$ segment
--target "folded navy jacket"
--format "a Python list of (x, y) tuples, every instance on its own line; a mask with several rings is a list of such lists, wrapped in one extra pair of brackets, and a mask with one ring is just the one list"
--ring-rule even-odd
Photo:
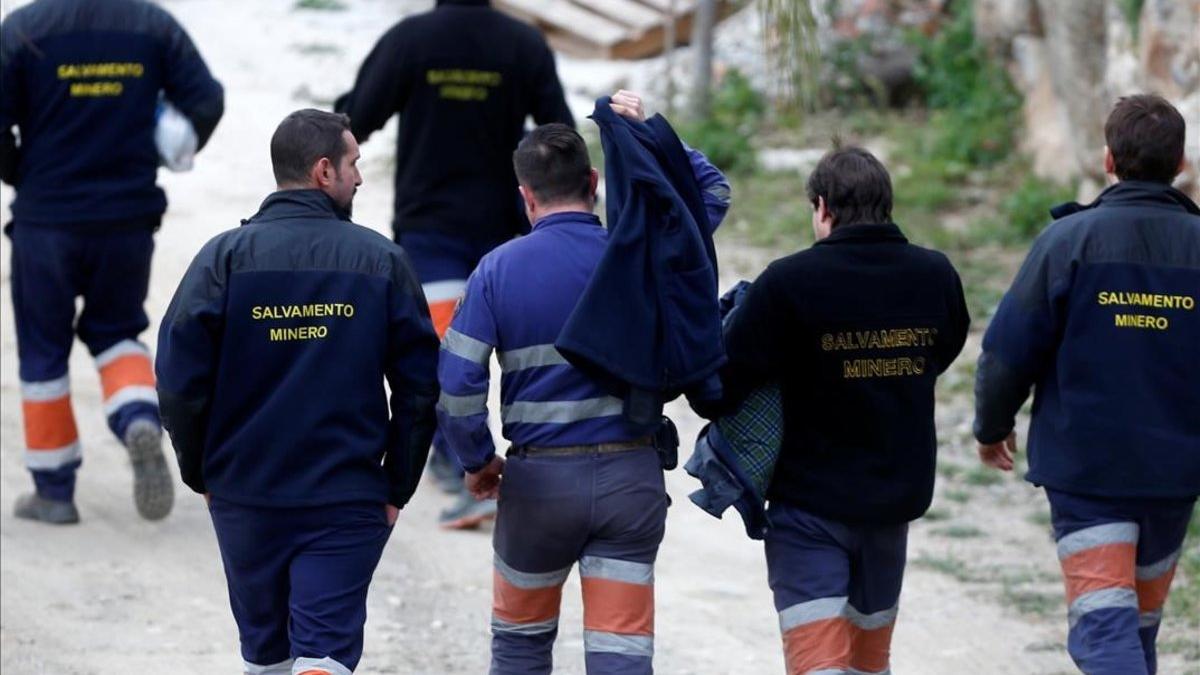
[(725, 360), (717, 298), (717, 270), (712, 234), (715, 226), (706, 214), (705, 203), (685, 147), (666, 120), (657, 115), (643, 123), (621, 117), (611, 110), (609, 97), (599, 98), (591, 118), (599, 126), (605, 161), (608, 244), (596, 271), (554, 346), (574, 366), (589, 375), (611, 394), (625, 399), (625, 416), (634, 422), (648, 422), (661, 416), (662, 404), (684, 393), (703, 399), (719, 399), (720, 387), (717, 372)]
[[(769, 524), (765, 507), (766, 493), (782, 448), (783, 426), (782, 398), (778, 385), (770, 384), (754, 390), (732, 414), (720, 418), (704, 427), (698, 436), (693, 454), (684, 467), (686, 472), (701, 481), (703, 487), (689, 495), (690, 501), (718, 519), (732, 505), (743, 519), (748, 537), (762, 540)], [(743, 280), (722, 297), (720, 302), (725, 324), (729, 322), (750, 284)]]

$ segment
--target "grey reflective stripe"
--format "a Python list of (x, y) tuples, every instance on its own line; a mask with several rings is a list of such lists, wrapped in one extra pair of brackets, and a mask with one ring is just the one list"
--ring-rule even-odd
[(705, 191), (709, 194), (724, 202), (729, 202), (731, 198), (731, 187), (727, 185), (718, 183), (709, 187)]
[(614, 397), (602, 397), (575, 401), (548, 401), (544, 402), (526, 401), (516, 401), (509, 405), (502, 407), (502, 422), (507, 423), (552, 423), (563, 424), (596, 418), (620, 415), (623, 411), (623, 401)]
[(894, 607), (889, 609), (869, 614), (864, 614), (860, 612), (851, 605), (847, 603), (845, 613), (846, 618), (854, 625), (864, 630), (872, 630), (885, 627), (894, 623), (898, 614), (898, 607)]
[(35, 382), (20, 381), (22, 400), (33, 402), (43, 402), (56, 400), (69, 395), (70, 391), (69, 384), (69, 376), (64, 376), (54, 380)]
[(476, 364), (485, 366), (492, 352), (493, 347), (484, 342), (461, 333), (452, 328), (448, 328), (442, 341), (442, 349)]
[(498, 632), (521, 635), (535, 635), (542, 634), (556, 630), (558, 625), (558, 618), (532, 623), (522, 624), (505, 621), (493, 615), (491, 621), (491, 627), (494, 632)]
[(1151, 627), (1160, 623), (1162, 619), (1163, 615), (1162, 609), (1152, 611), (1139, 614), (1139, 627), (1144, 628)]
[(498, 358), (502, 371), (508, 373), (535, 367), (558, 365), (564, 365), (568, 363), (552, 344), (542, 344), (500, 352)]
[(890, 667), (882, 671), (864, 671), (852, 668), (844, 671), (846, 675), (891, 675)]
[(1138, 607), (1138, 600), (1134, 590), (1126, 588), (1108, 588), (1086, 593), (1078, 597), (1071, 605), (1069, 609), (1069, 624), (1072, 628), (1086, 614), (1097, 610), (1113, 608), (1129, 608), (1136, 611)]
[(353, 675), (352, 671), (347, 667), (335, 660), (329, 657), (318, 659), (307, 657), (300, 657), (295, 660), (293, 667), (293, 672), (303, 673), (310, 670), (323, 671), (333, 675)]
[(1059, 539), (1057, 547), (1059, 560), (1063, 560), (1082, 551), (1104, 545), (1120, 543), (1132, 543), (1136, 544), (1138, 536), (1138, 526), (1131, 522), (1117, 522), (1085, 528), (1067, 535)]
[(580, 559), (580, 576), (585, 577), (602, 578), (634, 584), (645, 585), (652, 585), (654, 581), (654, 565), (650, 564), (591, 556), (585, 556)]
[(522, 572), (514, 569), (504, 562), (498, 555), (494, 555), (493, 563), (495, 568), (507, 582), (518, 588), (527, 589), (534, 589), (558, 586), (562, 585), (568, 577), (571, 570), (571, 566), (555, 571), (536, 573)]
[(293, 659), (288, 659), (275, 664), (265, 665), (256, 664), (248, 661), (244, 661), (244, 671), (245, 675), (290, 675), (292, 671)]
[(584, 630), (584, 646), (586, 652), (602, 652), (617, 653), (648, 658), (653, 656), (654, 646), (654, 636), (636, 635), (628, 635), (598, 631)]
[(780, 630), (786, 632), (798, 626), (817, 621), (844, 616), (848, 598), (844, 596), (821, 598), (793, 605), (779, 612)]
[(437, 406), (453, 417), (461, 417), (486, 413), (486, 394), (482, 394), (466, 396), (456, 396), (441, 392)]
[(1178, 549), (1165, 558), (1155, 563), (1143, 566), (1137, 566), (1136, 571), (1136, 579), (1144, 581), (1156, 579), (1169, 572), (1176, 564), (1181, 553), (1181, 549)]

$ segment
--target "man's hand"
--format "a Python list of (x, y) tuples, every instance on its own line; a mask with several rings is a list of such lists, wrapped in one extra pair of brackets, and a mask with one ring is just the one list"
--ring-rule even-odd
[(979, 443), (978, 450), (982, 463), (988, 466), (1005, 471), (1011, 471), (1014, 467), (1014, 458), (1017, 451), (1016, 432), (1012, 431), (1003, 441), (990, 444)]
[(390, 504), (386, 504), (386, 515), (387, 525), (390, 527), (394, 526), (397, 520), (400, 510), (399, 508), (389, 503)]
[(641, 97), (635, 93), (624, 90), (620, 90), (611, 96), (611, 107), (617, 114), (639, 122), (645, 122), (645, 114)]
[(475, 473), (469, 473), (464, 476), (464, 482), (467, 489), (477, 501), (498, 498), (499, 486), (504, 467), (504, 459), (496, 454), (488, 464)]

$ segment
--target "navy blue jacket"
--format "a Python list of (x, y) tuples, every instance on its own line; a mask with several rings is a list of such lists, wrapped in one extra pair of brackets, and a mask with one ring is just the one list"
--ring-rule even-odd
[(726, 406), (743, 402), (753, 390), (776, 381), (782, 391), (784, 424), (782, 447), (768, 490), (767, 499), (787, 503), (822, 517), (845, 522), (885, 524), (908, 522), (922, 515), (932, 500), (937, 444), (934, 414), (936, 378), (950, 366), (966, 341), (969, 319), (959, 276), (945, 255), (910, 244), (895, 224), (838, 225), (829, 236), (808, 249), (772, 262), (756, 281), (732, 316), (725, 336), (729, 362), (722, 374)]
[(976, 380), (976, 438), (985, 444), (1000, 441), (1014, 428), (1014, 417), (1033, 387), (1035, 391), (1029, 437), (1029, 481), (1065, 492), (1102, 497), (1192, 497), (1200, 495), (1200, 309), (1200, 208), (1180, 192), (1164, 184), (1126, 181), (1108, 188), (1090, 205), (1069, 204), (1054, 210), (1058, 220), (1039, 236), (985, 334)]
[(557, 122), (575, 126), (557, 74), (553, 52), (537, 29), (490, 7), (486, 0), (438, 0), (435, 9), (405, 18), (383, 35), (364, 61), (352, 89), (335, 103), (336, 109), (351, 116), (351, 129), (361, 143), (398, 113), (394, 231), (434, 231), (476, 240), (503, 240), (530, 229), (522, 211), (512, 159), (530, 115), (538, 125)]
[[(187, 34), (166, 10), (143, 0), (40, 0), (14, 11), (0, 26), (0, 178), (18, 188), (12, 207), (14, 222), (19, 225), (117, 227), (156, 225), (167, 204), (164, 193), (155, 183), (159, 159), (153, 136), (160, 93), (191, 121), (202, 147), (223, 114), (223, 89), (210, 73)], [(19, 148), (12, 131), (19, 128)]]
[[(404, 252), (382, 235), (352, 223), (323, 192), (315, 190), (292, 190), (273, 193), (243, 226), (216, 236), (200, 250), (177, 290), (161, 326), (156, 365), (162, 418), (176, 448), (183, 480), (196, 491), (254, 506), (305, 506), (348, 501), (385, 501), (402, 508), (417, 487), (433, 432), (437, 388), (436, 373), (439, 345), (422, 292)], [(391, 390), (390, 413), (384, 386), (385, 378)]]
[[(608, 244), (589, 284), (554, 345), (569, 361), (601, 383), (605, 388), (635, 407), (626, 411), (632, 420), (643, 421), (658, 417), (662, 403), (685, 391), (703, 390), (702, 397), (720, 395), (715, 373), (725, 361), (717, 296), (717, 274), (712, 234), (717, 224), (711, 222), (705, 207), (705, 197), (722, 199), (728, 205), (729, 188), (722, 175), (710, 185), (699, 185), (690, 165), (687, 151), (664, 118), (657, 116), (642, 124), (613, 113), (608, 96), (599, 99), (591, 117), (599, 127), (605, 159)], [(648, 409), (639, 402), (652, 401)]]

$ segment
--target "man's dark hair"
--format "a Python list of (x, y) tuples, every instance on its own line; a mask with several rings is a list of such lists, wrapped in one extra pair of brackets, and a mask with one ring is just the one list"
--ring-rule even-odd
[(590, 198), (590, 178), (591, 164), (585, 142), (575, 130), (565, 124), (552, 123), (537, 127), (522, 140), (513, 154), (513, 165), (519, 183), (530, 188), (539, 202), (550, 203)]
[(289, 114), (278, 126), (271, 139), (270, 150), (274, 174), (277, 184), (300, 183), (306, 182), (312, 166), (323, 157), (329, 159), (336, 171), (348, 150), (342, 133), (350, 129), (350, 119), (346, 114), (326, 112), (314, 109), (302, 109)]
[(1162, 97), (1155, 95), (1137, 95), (1120, 98), (1107, 119), (1105, 126), (1105, 139), (1114, 160), (1116, 174), (1119, 179), (1149, 181), (1170, 184), (1175, 178), (1184, 155), (1185, 135), (1185, 122), (1178, 110)]
[(886, 169), (870, 152), (858, 147), (846, 147), (832, 150), (823, 157), (808, 179), (806, 187), (808, 197), (815, 209), (819, 198), (823, 198), (827, 209), (832, 214), (835, 226), (859, 224), (879, 224), (890, 223), (893, 203), (893, 193), (890, 177)]

